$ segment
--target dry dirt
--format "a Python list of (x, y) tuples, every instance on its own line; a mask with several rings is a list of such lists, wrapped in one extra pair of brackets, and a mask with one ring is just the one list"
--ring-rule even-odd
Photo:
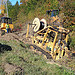
[(5, 63), (1, 66), (3, 67), (5, 72), (9, 75), (13, 74), (12, 75), (14, 74), (12, 73), (20, 72), (20, 73), (24, 70), (22, 68), (17, 66), (10, 63), (11, 64), (7, 63)]
[(26, 38), (26, 33), (21, 33), (17, 32), (15, 33), (7, 33), (0, 37), (0, 39), (8, 41), (13, 40), (20, 41), (24, 43), (31, 43), (31, 38), (29, 37), (30, 38)]

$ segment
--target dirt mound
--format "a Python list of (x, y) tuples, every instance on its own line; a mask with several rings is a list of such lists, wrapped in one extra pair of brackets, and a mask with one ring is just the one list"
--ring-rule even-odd
[(19, 41), (25, 43), (31, 43), (31, 38), (26, 38), (26, 33), (21, 33), (18, 32), (14, 33), (8, 33), (7, 35), (7, 33), (4, 35), (0, 37), (0, 39), (8, 41), (12, 40), (16, 40), (18, 42)]
[(19, 75), (17, 74), (21, 75), (23, 73), (23, 69), (20, 67), (16, 66), (11, 63), (7, 63), (3, 64), (4, 71), (9, 75), (17, 75), (15, 74)]

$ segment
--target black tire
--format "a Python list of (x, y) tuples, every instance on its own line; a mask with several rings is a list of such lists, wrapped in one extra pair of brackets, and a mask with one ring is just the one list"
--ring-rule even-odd
[(5, 31), (3, 30), (1, 30), (1, 36), (5, 34)]

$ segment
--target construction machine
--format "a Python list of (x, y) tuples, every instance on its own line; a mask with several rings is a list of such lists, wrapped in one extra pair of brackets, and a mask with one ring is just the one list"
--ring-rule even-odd
[[(33, 23), (29, 23), (27, 27), (27, 32), (26, 37), (28, 37), (29, 31), (29, 27), (31, 24), (33, 29), (32, 42), (33, 44), (39, 47), (43, 50), (51, 55), (54, 60), (57, 60), (63, 57), (64, 56), (68, 56), (68, 54), (67, 54), (69, 51), (67, 46), (68, 40), (68, 35), (70, 31), (62, 27), (62, 25), (60, 25), (59, 21), (60, 23), (60, 20), (58, 16), (57, 16), (56, 12), (59, 12), (56, 10), (52, 10), (54, 11), (49, 10), (48, 12), (47, 10), (48, 16), (51, 11), (52, 13), (51, 14), (51, 18), (53, 19), (49, 19), (50, 21), (51, 22), (47, 22), (45, 19), (41, 19), (41, 21), (39, 18), (35, 18), (33, 21)], [(55, 16), (54, 14), (55, 11)], [(57, 23), (59, 24), (56, 24)]]
[(6, 28), (6, 24), (8, 24), (10, 29), (10, 32), (12, 32), (14, 27), (12, 23), (12, 19), (8, 17), (2, 17), (1, 20), (1, 25), (0, 26), (1, 30), (2, 30), (6, 32), (7, 32)]
[(14, 27), (12, 23), (12, 19), (11, 18), (4, 16), (5, 6), (4, 2), (5, 3), (6, 3), (7, 16), (8, 16), (8, 10), (7, 5), (7, 1), (1, 0), (1, 6), (0, 4), (1, 14), (5, 17), (2, 17), (0, 23), (1, 21), (0, 30), (6, 32), (7, 32), (6, 28), (6, 24), (8, 24), (10, 29), (10, 32), (12, 32)]

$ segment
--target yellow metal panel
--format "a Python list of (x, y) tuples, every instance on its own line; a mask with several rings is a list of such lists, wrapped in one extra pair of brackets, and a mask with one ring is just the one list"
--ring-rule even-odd
[(57, 31), (54, 39), (53, 46), (51, 52), (53, 54), (56, 41), (57, 37)]
[(49, 31), (49, 29), (48, 29), (44, 36), (42, 43), (42, 46), (47, 36), (47, 34)]
[(6, 27), (6, 23), (2, 23), (1, 25), (1, 29), (5, 29)]
[(27, 26), (27, 30), (26, 37), (27, 39), (29, 32), (29, 23)]
[[(1, 25), (1, 29), (5, 31), (6, 32), (7, 32), (6, 29), (6, 23), (2, 23)], [(12, 31), (14, 27), (13, 24), (8, 24), (11, 29)]]
[(69, 37), (68, 36), (67, 34), (66, 36), (66, 40), (65, 38), (66, 42), (67, 43)]
[(36, 39), (43, 40), (43, 37), (41, 36), (36, 36)]
[(12, 24), (8, 24), (12, 31), (13, 31), (14, 27), (14, 25)]

